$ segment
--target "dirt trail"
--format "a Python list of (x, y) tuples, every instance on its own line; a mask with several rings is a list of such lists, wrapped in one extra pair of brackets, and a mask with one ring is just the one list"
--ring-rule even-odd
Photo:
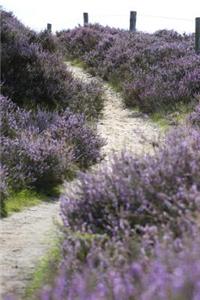
[[(51, 246), (51, 242), (58, 233), (56, 223), (60, 221), (59, 216), (59, 202), (54, 203), (45, 203), (20, 212), (0, 221), (0, 230), (1, 234), (0, 247), (1, 254), (0, 261), (0, 294), (14, 292), (18, 300), (22, 299), (23, 292), (28, 283), (31, 279), (35, 267), (39, 260), (47, 251)], [(140, 113), (129, 110), (123, 107), (121, 96), (110, 88), (108, 84), (102, 82), (104, 89), (105, 105), (102, 118), (97, 125), (97, 129), (100, 135), (107, 140), (107, 144), (102, 148), (107, 160), (112, 152), (118, 152), (125, 148), (136, 154), (142, 154), (152, 150), (152, 142), (157, 140), (159, 136), (159, 130), (155, 125), (151, 123), (147, 116)], [(91, 76), (78, 67), (73, 67), (67, 63), (69, 69), (73, 72), (74, 76), (88, 82), (92, 79)]]
[[(95, 80), (101, 81), (104, 91), (105, 106), (103, 111), (103, 115), (102, 119), (98, 122), (97, 127), (98, 132), (102, 137), (106, 139), (107, 143), (103, 148), (103, 152), (107, 155), (107, 159), (112, 152), (119, 152), (124, 148), (134, 153), (140, 155), (152, 151), (152, 142), (157, 142), (160, 137), (160, 131), (158, 127), (150, 121), (149, 117), (142, 113), (138, 112), (125, 108), (123, 104), (123, 100), (120, 94), (114, 91), (108, 84), (104, 82), (100, 79), (95, 78)], [(90, 80), (93, 80), (93, 77), (78, 67), (71, 66), (71, 64), (67, 62), (68, 69), (73, 73), (75, 77), (87, 82)]]
[(21, 299), (21, 295), (23, 295), (25, 288), (31, 279), (35, 267), (39, 260), (52, 246), (51, 241), (53, 241), (56, 234), (57, 227), (56, 224), (59, 220), (59, 206), (58, 201), (54, 203), (44, 203), (40, 205), (32, 207), (21, 212), (13, 214), (11, 216), (0, 221), (0, 231), (1, 235), (0, 250), (0, 287), (1, 295), (5, 293), (13, 293), (19, 297), (16, 299)]

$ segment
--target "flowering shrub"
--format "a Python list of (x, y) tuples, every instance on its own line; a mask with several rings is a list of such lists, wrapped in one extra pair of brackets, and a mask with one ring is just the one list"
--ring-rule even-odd
[(6, 216), (5, 204), (5, 200), (8, 194), (7, 176), (7, 173), (4, 166), (1, 163), (0, 166), (0, 217), (2, 217)]
[(16, 105), (6, 98), (2, 96), (0, 97), (1, 111), (1, 160), (8, 172), (8, 185), (14, 189), (20, 189), (24, 187), (31, 186), (44, 189), (52, 187), (59, 183), (73, 171), (75, 165), (80, 167), (85, 168), (96, 162), (101, 158), (100, 153), (100, 149), (102, 145), (102, 140), (96, 135), (95, 131), (91, 129), (87, 126), (83, 115), (76, 115), (67, 110), (61, 114), (54, 112), (50, 112), (39, 110), (35, 112), (27, 111), (23, 109), (19, 109)]
[(57, 115), (57, 119), (53, 122), (49, 128), (50, 133), (51, 132), (53, 139), (60, 140), (64, 138), (67, 141), (73, 146), (74, 150), (74, 159), (78, 164), (81, 168), (87, 168), (101, 159), (100, 150), (101, 146), (103, 146), (104, 142), (93, 129), (89, 128), (86, 124), (85, 119), (83, 113), (82, 115), (78, 114), (74, 115), (70, 111), (66, 110), (62, 115)]
[[(19, 36), (15, 35), (13, 40), (9, 39), (7, 43), (2, 37), (2, 92), (6, 95), (12, 98), (16, 102), (20, 104), (25, 104), (28, 106), (39, 103), (45, 103), (50, 107), (55, 107), (61, 105), (61, 101), (65, 101), (70, 98), (70, 93), (67, 93), (72, 81), (72, 75), (66, 71), (66, 67), (62, 64), (60, 58), (55, 54), (51, 54), (47, 52), (43, 52), (40, 48), (38, 44), (30, 43), (26, 36), (23, 35)], [(6, 33), (3, 32), (3, 38)], [(4, 25), (2, 30), (4, 31)]]
[(78, 80), (74, 79), (63, 62), (63, 57), (58, 54), (56, 50), (57, 41), (56, 37), (49, 36), (48, 32), (41, 32), (38, 35), (22, 25), (12, 14), (2, 11), (2, 71), (1, 75), (2, 87), (2, 93), (10, 98), (15, 102), (21, 105), (27, 106), (29, 108), (38, 105), (42, 105), (51, 109), (65, 109), (68, 107), (75, 112), (84, 112), (89, 119), (98, 117), (103, 106), (102, 91), (100, 85), (94, 83), (88, 84)]
[(79, 27), (79, 30), (74, 29), (76, 30), (67, 31), (66, 33), (67, 37), (67, 41), (63, 40), (64, 41), (67, 52), (68, 53), (72, 55), (76, 55), (80, 56), (94, 48), (100, 39), (101, 33), (98, 31), (89, 26), (86, 27)]
[(48, 134), (41, 136), (37, 136), (37, 132), (33, 133), (25, 132), (14, 139), (4, 138), (2, 140), (2, 161), (7, 167), (9, 174), (9, 184), (15, 190), (25, 187), (35, 186), (41, 189), (52, 188), (63, 180), (65, 175), (70, 171), (73, 159), (72, 152), (69, 145), (66, 141), (54, 141)]
[(112, 163), (108, 168), (104, 167), (95, 174), (82, 174), (73, 195), (66, 194), (63, 198), (62, 203), (62, 213), (65, 224), (75, 229), (81, 229), (83, 225), (90, 231), (94, 233), (100, 233), (104, 232), (114, 235), (118, 233), (123, 223), (133, 228), (138, 225), (143, 226), (149, 224), (170, 224), (171, 228), (178, 234), (179, 230), (179, 222), (181, 228), (188, 220), (190, 223), (190, 213), (199, 207), (200, 195), (200, 135), (198, 130), (186, 128), (177, 130), (170, 134), (165, 144), (155, 156), (138, 159), (127, 154), (123, 154), (119, 157), (115, 157)]
[(51, 53), (55, 53), (59, 51), (59, 45), (57, 37), (51, 33), (47, 30), (45, 30), (38, 33), (36, 37), (36, 41), (35, 42), (42, 46), (42, 49)]
[[(184, 103), (189, 103), (192, 97), (199, 93), (200, 79), (200, 75), (199, 71), (200, 65), (197, 55), (193, 54), (184, 55), (184, 47), (180, 48), (181, 47), (164, 45), (164, 49), (160, 48), (156, 51), (157, 55), (153, 54), (155, 60), (157, 61), (149, 66), (149, 62), (141, 62), (145, 65), (145, 69), (141, 68), (138, 71), (138, 61), (133, 67), (131, 74), (134, 75), (135, 80), (126, 81), (123, 86), (126, 104), (130, 106), (137, 105), (144, 111), (148, 112), (152, 112), (163, 107), (170, 107), (180, 101)], [(164, 50), (164, 55), (161, 62), (159, 64), (159, 49), (160, 53)], [(175, 51), (177, 48), (177, 54)], [(169, 54), (171, 50), (172, 54)]]
[(191, 113), (189, 117), (189, 121), (192, 125), (200, 127), (200, 104), (198, 104), (195, 109), (194, 112)]
[(57, 36), (59, 40), (61, 46), (66, 56), (72, 58), (82, 57), (87, 53), (95, 49), (95, 48), (101, 40), (104, 35), (105, 34), (109, 33), (113, 35), (117, 33), (117, 30), (112, 28), (102, 26), (98, 24), (91, 25), (91, 24), (85, 27), (81, 26), (75, 28), (75, 29), (58, 32), (57, 31)]
[[(114, 30), (96, 25), (91, 25), (88, 27), (79, 27), (60, 34), (60, 38), (67, 54), (70, 56), (82, 59), (88, 66), (91, 73), (101, 76), (121, 89), (124, 95), (126, 105), (131, 106), (138, 106), (142, 111), (151, 112), (162, 109), (162, 107), (171, 107), (181, 102), (188, 103), (194, 96), (200, 92), (200, 61), (193, 48), (194, 42), (194, 35), (181, 35), (174, 31), (161, 30), (151, 34), (137, 32), (133, 34), (126, 31)], [(89, 42), (91, 39), (93, 43)]]
[[(199, 285), (200, 273), (199, 229), (189, 239), (187, 236), (181, 239), (173, 239), (170, 234), (165, 234), (161, 240), (157, 237), (154, 238), (154, 246), (147, 233), (140, 244), (129, 235), (124, 237), (123, 241), (113, 239), (109, 241), (106, 237), (77, 235), (73, 236), (67, 233), (64, 249), (64, 259), (59, 273), (53, 285), (44, 287), (37, 297), (42, 300), (58, 299), (59, 300), (85, 299), (120, 300), (155, 300), (153, 299), (164, 300), (189, 299), (194, 300), (199, 299), (200, 293)], [(152, 235), (156, 235), (155, 229)]]
[(2, 92), (12, 98), (16, 102), (21, 103), (29, 101), (29, 103), (33, 101), (38, 103), (43, 101), (50, 105), (55, 105), (55, 101), (60, 101), (66, 96), (67, 82), (72, 80), (71, 75), (67, 73), (65, 67), (61, 65), (59, 58), (55, 55), (47, 52), (43, 52), (39, 45), (31, 42), (29, 33), (27, 28), (26, 28), (16, 19), (9, 13), (2, 11), (2, 80), (3, 84), (2, 88)]
[(0, 95), (0, 130), (1, 136), (9, 137), (11, 138), (16, 136), (18, 132), (18, 130), (25, 129), (28, 125), (29, 119), (33, 118), (30, 112), (23, 109), (21, 109), (14, 103), (6, 97), (2, 95)]
[[(130, 78), (130, 63), (134, 56), (138, 54), (143, 50), (144, 46), (148, 46), (154, 42), (155, 38), (147, 34), (136, 33), (133, 35), (125, 31), (121, 32), (119, 31), (117, 35), (112, 36), (112, 44), (110, 38), (110, 45), (109, 49), (102, 51), (102, 49), (97, 46), (95, 50), (104, 54), (103, 61), (99, 61), (99, 65), (95, 67), (97, 67), (97, 72), (100, 71), (100, 75), (103, 74), (106, 79), (112, 82), (114, 77), (120, 87), (124, 80)], [(88, 53), (87, 58), (90, 57), (90, 53)], [(108, 36), (106, 34), (105, 38)]]

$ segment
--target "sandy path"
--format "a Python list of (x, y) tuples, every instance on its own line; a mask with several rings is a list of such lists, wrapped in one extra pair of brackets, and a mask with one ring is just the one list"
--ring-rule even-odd
[[(103, 148), (103, 152), (108, 156), (113, 152), (119, 152), (124, 148), (133, 152), (140, 155), (152, 151), (152, 142), (157, 142), (160, 138), (160, 132), (157, 126), (151, 122), (147, 115), (125, 108), (123, 104), (123, 100), (120, 94), (115, 92), (108, 84), (104, 82), (100, 79), (95, 79), (101, 81), (104, 91), (105, 106), (103, 112), (103, 118), (99, 121), (97, 125), (97, 129), (99, 133), (102, 137), (106, 139), (107, 143)], [(72, 67), (70, 63), (67, 63), (68, 68), (73, 73), (75, 77), (87, 82), (94, 79), (88, 73), (84, 72), (81, 68), (77, 67)]]
[(56, 232), (57, 228), (56, 223), (59, 222), (59, 206), (58, 201), (54, 203), (45, 203), (25, 210), (19, 213), (16, 213), (7, 218), (0, 220), (1, 237), (0, 248), (1, 253), (0, 260), (0, 287), (1, 295), (5, 293), (13, 293), (19, 297), (16, 299), (21, 299), (21, 295), (23, 295), (24, 290), (30, 280), (35, 267), (40, 258), (52, 247), (51, 241), (55, 241)]
[[(25, 288), (30, 280), (38, 261), (46, 252), (51, 246), (51, 242), (55, 237), (57, 228), (55, 224), (59, 219), (59, 202), (55, 203), (45, 203), (20, 212), (0, 221), (1, 238), (0, 245), (1, 256), (0, 261), (0, 273), (1, 277), (0, 290), (1, 294), (9, 292), (14, 292), (18, 299), (21, 300)], [(159, 131), (157, 127), (151, 123), (147, 116), (127, 109), (123, 107), (121, 96), (110, 88), (108, 84), (102, 83), (105, 91), (104, 95), (105, 99), (105, 105), (102, 118), (97, 125), (98, 132), (106, 139), (107, 143), (102, 149), (107, 159), (112, 152), (118, 152), (125, 148), (130, 150), (136, 154), (142, 154), (152, 150), (152, 142), (158, 139)], [(75, 77), (79, 78), (84, 81), (91, 81), (91, 76), (78, 67), (73, 67), (67, 64), (73, 73)]]

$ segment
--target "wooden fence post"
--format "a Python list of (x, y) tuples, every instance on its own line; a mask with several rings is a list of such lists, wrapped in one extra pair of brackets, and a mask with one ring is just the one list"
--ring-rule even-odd
[(135, 11), (131, 11), (130, 14), (130, 32), (135, 32), (136, 30), (136, 18), (137, 12)]
[(88, 13), (84, 12), (83, 15), (83, 20), (84, 26), (88, 25), (89, 21)]
[(200, 54), (200, 17), (197, 17), (195, 20), (195, 52), (198, 54)]
[(47, 30), (50, 34), (52, 31), (52, 24), (48, 23), (47, 24)]

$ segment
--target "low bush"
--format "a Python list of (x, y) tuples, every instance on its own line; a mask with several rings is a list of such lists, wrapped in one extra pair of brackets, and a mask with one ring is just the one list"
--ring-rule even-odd
[(62, 182), (64, 178), (70, 177), (77, 168), (86, 168), (101, 159), (100, 150), (103, 143), (99, 136), (92, 129), (87, 126), (83, 115), (76, 115), (67, 110), (61, 114), (55, 112), (51, 112), (39, 110), (34, 112), (28, 111), (21, 109), (10, 100), (5, 97), (1, 96), (0, 100), (1, 108), (1, 160), (8, 172), (8, 183), (11, 188), (15, 190), (33, 186), (39, 189), (49, 189)]
[(45, 104), (51, 108), (62, 106), (62, 101), (69, 101), (70, 97), (70, 85), (73, 80), (71, 74), (67, 72), (66, 67), (62, 64), (61, 60), (57, 55), (42, 51), (38, 44), (31, 43), (26, 36), (20, 36), (14, 35), (13, 39), (8, 38), (8, 42), (4, 37), (7, 32), (4, 33), (4, 25), (2, 31), (3, 32), (2, 43), (2, 90), (3, 94), (11, 98), (20, 105), (33, 106), (37, 104)]
[(20, 134), (14, 139), (2, 138), (2, 149), (1, 160), (6, 166), (9, 172), (9, 183), (15, 191), (16, 190), (30, 186), (35, 186), (41, 189), (49, 189), (62, 182), (65, 177), (72, 167), (73, 154), (71, 148), (66, 140), (60, 141), (54, 141), (48, 133), (38, 136), (36, 132), (27, 131)]
[(107, 233), (113, 235), (118, 234), (123, 224), (132, 228), (151, 224), (156, 225), (169, 224), (172, 230), (179, 235), (179, 228), (182, 227), (191, 220), (190, 213), (199, 207), (200, 195), (200, 139), (199, 130), (188, 128), (180, 128), (171, 133), (168, 137), (164, 145), (155, 156), (143, 158), (135, 158), (130, 155), (126, 154), (114, 158), (113, 162), (108, 167), (104, 167), (95, 174), (82, 174), (75, 190), (72, 195), (65, 194), (62, 201), (62, 211), (64, 222), (74, 229), (80, 229), (84, 227), (88, 230), (94, 233)]
[(194, 112), (193, 112), (190, 114), (188, 119), (189, 121), (192, 125), (200, 127), (200, 104), (198, 104), (195, 109)]
[(150, 66), (148, 62), (144, 63), (146, 69), (141, 68), (138, 71), (138, 61), (131, 72), (133, 80), (127, 81), (124, 82), (123, 89), (125, 97), (125, 103), (129, 106), (138, 106), (142, 111), (151, 112), (162, 110), (163, 107), (170, 108), (174, 106), (178, 107), (178, 104), (183, 103), (187, 104), (191, 102), (192, 98), (200, 92), (199, 88), (200, 84), (200, 76), (198, 71), (200, 66), (197, 55), (193, 54), (183, 54), (184, 50), (184, 46), (182, 52), (173, 58), (173, 55), (170, 55), (170, 50), (174, 55), (176, 48), (179, 50), (180, 46), (171, 47), (167, 45), (163, 45), (165, 49), (159, 48), (156, 52), (159, 56), (159, 50), (165, 50), (167, 54), (163, 54), (165, 61), (159, 62), (159, 58), (154, 53), (154, 57), (158, 60)]
[(60, 49), (59, 46), (58, 40), (56, 36), (57, 35), (54, 35), (47, 30), (46, 30), (39, 32), (36, 36), (35, 42), (42, 46), (42, 49), (45, 51), (52, 53), (58, 53)]
[(174, 31), (161, 30), (151, 34), (144, 33), (140, 32), (132, 33), (120, 30), (115, 30), (96, 25), (91, 25), (88, 27), (78, 27), (72, 30), (60, 33), (59, 37), (67, 55), (73, 58), (78, 58), (84, 61), (92, 74), (99, 75), (104, 79), (109, 81), (123, 92), (126, 105), (132, 107), (137, 106), (143, 111), (149, 113), (166, 109), (171, 109), (175, 106), (181, 103), (189, 103), (196, 95), (200, 93), (200, 75), (199, 71), (200, 65), (200, 61), (194, 50), (194, 35), (181, 35)]
[(102, 26), (98, 24), (94, 24), (94, 25), (89, 24), (89, 25), (85, 27), (81, 26), (74, 28), (76, 29), (68, 30), (64, 30), (60, 32), (57, 32), (57, 36), (59, 40), (60, 45), (63, 51), (63, 52), (67, 58), (71, 58), (84, 57), (84, 55), (91, 51), (95, 49), (95, 48), (101, 40), (104, 35), (105, 34), (109, 33), (113, 34), (113, 35), (117, 33), (117, 30), (113, 28), (105, 27)]
[[(38, 299), (46, 300), (55, 299), (59, 300), (86, 299), (93, 299), (112, 300), (116, 299), (125, 300), (157, 300), (198, 299), (200, 294), (199, 285), (200, 276), (199, 259), (199, 230), (192, 234), (189, 239), (187, 236), (182, 239), (173, 239), (168, 232), (162, 239), (157, 239), (155, 230), (149, 228), (150, 233), (145, 236), (140, 244), (135, 241), (132, 236), (125, 236), (123, 241), (109, 240), (104, 237), (90, 236), (75, 237), (68, 234), (66, 238), (64, 251), (65, 255), (59, 272), (53, 285), (44, 287), (38, 295)], [(151, 234), (154, 236), (154, 243), (152, 244)]]
[(59, 47), (57, 38), (52, 36), (46, 32), (41, 32), (38, 35), (24, 26), (10, 13), (2, 11), (2, 32), (1, 36), (2, 42), (2, 68), (1, 72), (2, 92), (4, 95), (9, 97), (20, 106), (24, 106), (30, 108), (34, 108), (39, 105), (51, 109), (64, 109), (69, 108), (75, 112), (85, 113), (88, 119), (93, 119), (98, 117), (103, 107), (103, 102), (102, 91), (100, 85), (96, 83), (87, 84), (79, 80), (74, 79), (71, 73), (67, 70), (67, 66), (63, 62), (63, 58), (55, 48)]
[(8, 194), (8, 188), (7, 177), (8, 175), (5, 168), (1, 163), (0, 165), (0, 217), (4, 217), (8, 214), (7, 213), (5, 206), (5, 199), (7, 198)]

